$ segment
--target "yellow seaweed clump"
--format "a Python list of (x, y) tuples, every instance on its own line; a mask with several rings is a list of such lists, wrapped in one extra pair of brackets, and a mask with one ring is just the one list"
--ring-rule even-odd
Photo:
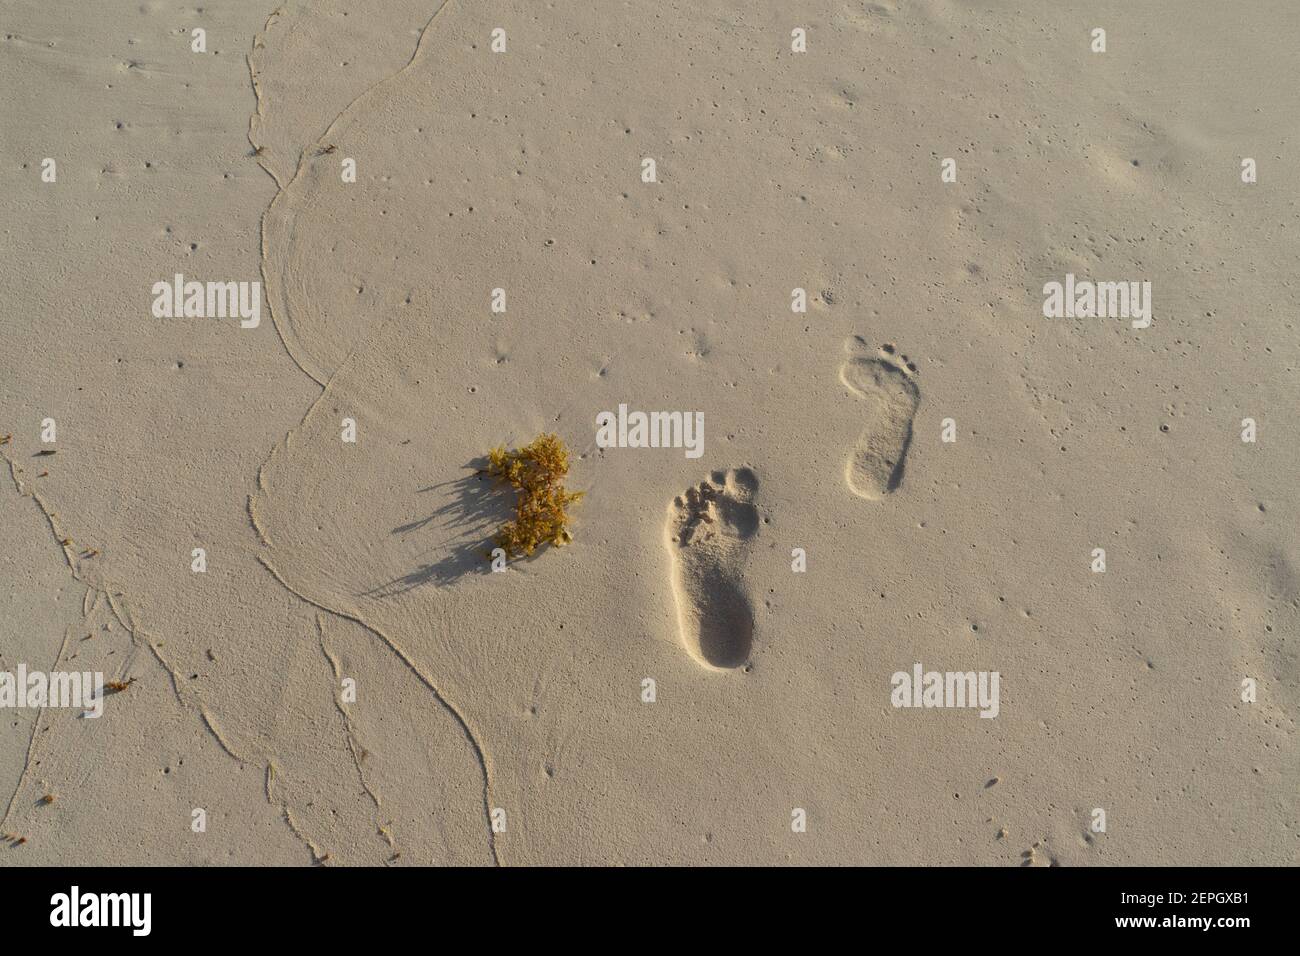
[(520, 555), (529, 556), (544, 543), (560, 546), (570, 541), (568, 506), (582, 497), (583, 492), (567, 492), (562, 483), (568, 472), (569, 450), (556, 434), (541, 434), (529, 445), (516, 450), (508, 450), (503, 446), (492, 450), (488, 456), (488, 466), (481, 472), (513, 488), (516, 494), (515, 519), (504, 523), (493, 539), (510, 560)]

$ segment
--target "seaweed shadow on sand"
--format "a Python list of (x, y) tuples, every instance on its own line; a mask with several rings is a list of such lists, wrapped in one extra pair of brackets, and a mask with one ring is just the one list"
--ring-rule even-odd
[(434, 525), (448, 536), (436, 550), (447, 552), (434, 562), (422, 564), (408, 573), (365, 592), (366, 597), (389, 597), (405, 593), (423, 585), (449, 586), (468, 574), (490, 573), (489, 555), (493, 546), (492, 536), (513, 514), (511, 496), (503, 493), (496, 481), (483, 471), (489, 462), (485, 456), (464, 465), (470, 473), (456, 479), (417, 489), (420, 494), (450, 490), (449, 500), (426, 516), (391, 529), (391, 535), (405, 535)]

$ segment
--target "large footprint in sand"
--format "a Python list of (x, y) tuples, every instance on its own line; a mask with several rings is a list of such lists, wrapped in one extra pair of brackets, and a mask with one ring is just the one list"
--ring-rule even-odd
[(759, 481), (751, 470), (743, 468), (717, 473), (673, 500), (667, 525), (668, 546), (673, 559), (673, 585), (683, 642), (692, 656), (707, 667), (718, 669), (737, 668), (748, 661), (752, 647), (754, 621), (752, 609), (741, 581), (750, 543), (758, 529), (759, 517), (752, 499)]
[(899, 355), (892, 344), (872, 351), (861, 337), (853, 336), (844, 346), (850, 355), (839, 372), (842, 383), (862, 400), (866, 413), (866, 425), (846, 465), (846, 480), (851, 490), (860, 497), (876, 500), (893, 491), (901, 484), (906, 456), (912, 440), (912, 421), (919, 403), (920, 394), (914, 380), (917, 370), (905, 355)]

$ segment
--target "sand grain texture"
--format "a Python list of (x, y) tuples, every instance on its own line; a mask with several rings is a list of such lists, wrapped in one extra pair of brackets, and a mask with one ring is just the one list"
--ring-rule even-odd
[[(0, 863), (94, 860), (257, 863), (1282, 864), (1297, 862), (1297, 629), (1295, 248), (1297, 27), (1288, 4), (1263, 2), (1250, 18), (1221, 5), (1099, 2), (1089, 11), (1005, 2), (607, 4), (301, 2), (213, 11), (111, 1), (76, 16), (31, 2), (12, 3), (0, 79), (26, 94), (4, 104), (6, 337), (0, 375), (6, 465), (2, 665), (62, 660), (65, 645), (136, 681), (91, 728), (67, 714), (7, 721), (0, 773), (17, 795), (1, 829), (34, 834)], [(573, 544), (490, 574), (482, 552), (504, 511), (474, 473), (489, 447), (520, 445), (553, 430), (575, 450), (568, 486), (582, 491)], [(1153, 282), (1156, 318), (1141, 331), (1122, 319), (1044, 319), (1040, 289), (1066, 273)], [(149, 288), (174, 275), (265, 283), (262, 324), (151, 317)], [(940, 670), (998, 670), (1001, 714), (891, 708), (889, 676), (918, 662)], [(618, 407), (704, 411), (706, 452), (596, 447), (594, 418)], [(43, 418), (59, 421), (58, 455), (38, 460)], [(37, 774), (25, 764), (32, 739), (50, 756)], [(1260, 182), (1240, 182), (1241, 157), (1258, 158)], [(190, 52), (189, 29), (207, 27), (208, 53)], [(1089, 53), (1089, 29), (1102, 24), (1110, 50)], [(808, 29), (809, 53), (790, 53), (792, 27)], [(40, 182), (42, 157), (58, 157), (58, 183)], [(194, 806), (209, 808), (208, 833), (189, 830)], [(1243, 676), (1259, 681), (1258, 703), (1239, 700)], [(208, 551), (207, 573), (189, 571), (193, 547)], [(1258, 443), (1239, 440), (1245, 417), (1259, 422)], [(1107, 549), (1106, 573), (1088, 570), (1093, 548)], [(808, 832), (791, 833), (792, 809), (807, 810)], [(64, 554), (63, 535), (100, 552)], [(1099, 805), (1111, 829), (1087, 831)]]

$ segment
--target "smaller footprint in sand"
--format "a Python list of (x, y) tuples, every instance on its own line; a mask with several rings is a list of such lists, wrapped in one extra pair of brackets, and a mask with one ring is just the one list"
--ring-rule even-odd
[(842, 383), (863, 401), (866, 418), (865, 427), (846, 465), (846, 480), (851, 490), (861, 497), (876, 500), (893, 491), (901, 484), (906, 456), (912, 440), (912, 422), (920, 400), (919, 390), (915, 382), (917, 367), (890, 343), (872, 351), (862, 338), (855, 336), (846, 341), (845, 349), (851, 354), (839, 371)]
[(741, 581), (751, 542), (759, 526), (759, 514), (752, 500), (759, 481), (750, 469), (740, 468), (725, 472), (714, 472), (710, 479), (676, 497), (670, 506), (666, 530), (673, 567), (673, 587), (683, 642), (692, 656), (702, 664), (715, 669), (735, 669), (748, 661), (752, 649), (754, 621), (752, 608)]

